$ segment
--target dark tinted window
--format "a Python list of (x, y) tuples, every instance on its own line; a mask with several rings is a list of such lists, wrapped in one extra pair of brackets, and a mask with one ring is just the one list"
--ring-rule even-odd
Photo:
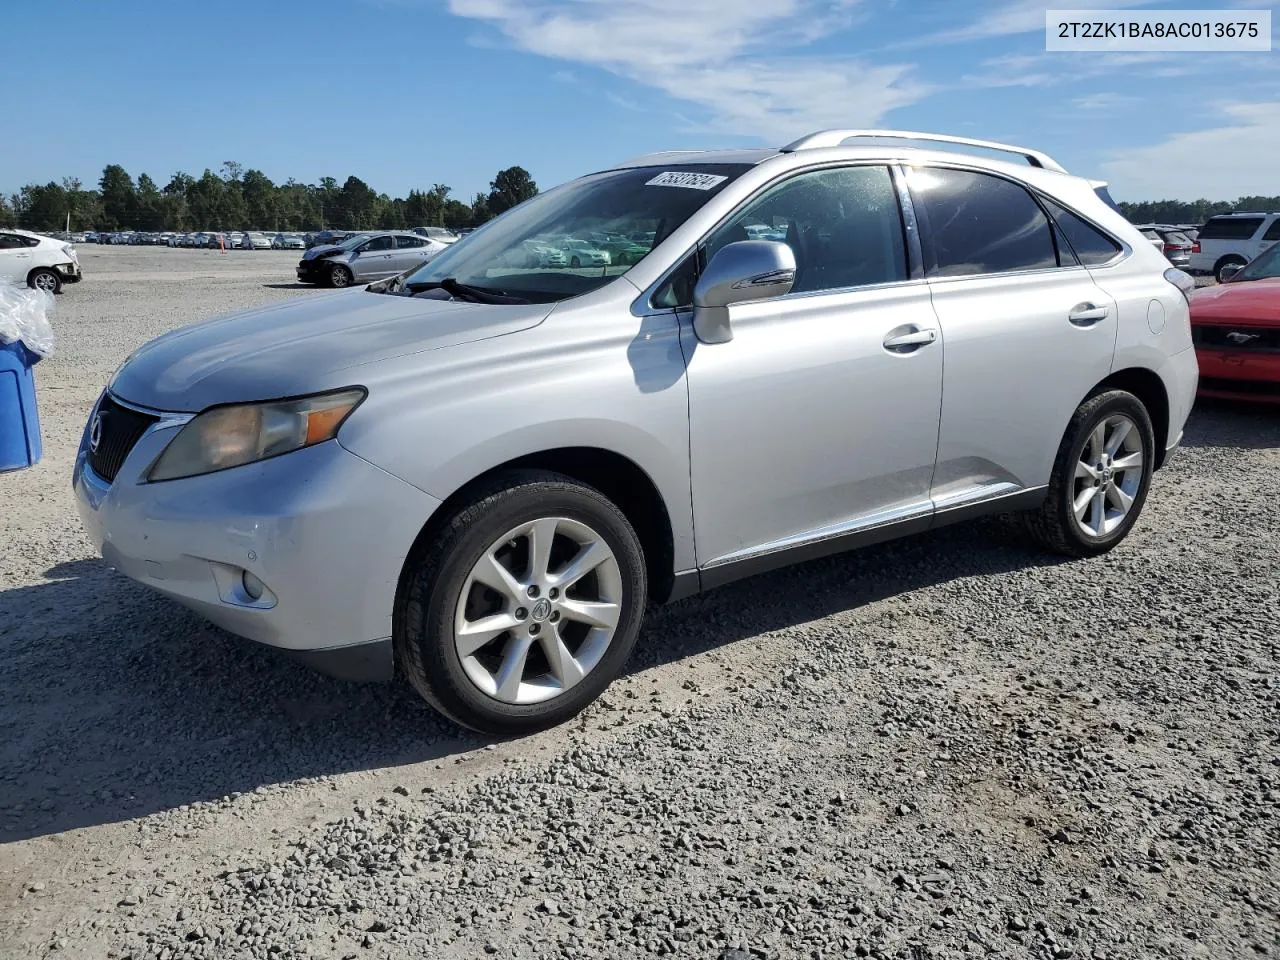
[(0, 249), (11, 249), (22, 248), (26, 246), (25, 239), (19, 235), (5, 234), (0, 234)]
[(371, 239), (361, 246), (360, 252), (364, 253), (369, 252), (383, 251), (392, 249), (394, 242), (394, 238), (390, 236), (380, 236)]
[(713, 234), (707, 242), (708, 257), (730, 242), (752, 239), (773, 240), (789, 244), (796, 258), (797, 272), (793, 292), (832, 290), (905, 280), (908, 274), (900, 207), (888, 169), (880, 166), (861, 166), (812, 171), (799, 174), (772, 187), (751, 201)]
[(651, 301), (653, 306), (671, 308), (691, 305), (693, 291), (699, 272), (698, 254), (694, 253), (688, 256), (657, 291)]
[(1251, 238), (1264, 221), (1262, 217), (1216, 217), (1209, 220), (1199, 233), (1198, 240), (1210, 240), (1247, 239)]
[(909, 183), (917, 210), (921, 211), (932, 249), (931, 276), (962, 276), (1057, 267), (1058, 261), (1049, 219), (1028, 191), (1015, 183), (987, 174), (938, 168), (913, 168), (909, 173)]
[(401, 236), (396, 238), (396, 242), (397, 248), (403, 249), (410, 248), (422, 248), (425, 244), (425, 240), (420, 237)]
[(1079, 261), (1086, 265), (1097, 265), (1111, 260), (1122, 249), (1119, 243), (1100, 231), (1072, 212), (1050, 200), (1046, 200), (1046, 205), (1060, 231), (1064, 235)]
[(1263, 240), (1269, 241), (1280, 240), (1280, 217), (1278, 217), (1269, 227), (1264, 234)]

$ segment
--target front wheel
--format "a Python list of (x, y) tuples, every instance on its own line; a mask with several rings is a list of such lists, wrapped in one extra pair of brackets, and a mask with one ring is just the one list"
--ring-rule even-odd
[(350, 285), (353, 281), (353, 275), (349, 268), (341, 265), (333, 265), (330, 271), (329, 278), (330, 285), (335, 288), (344, 288)]
[(1046, 499), (1041, 509), (1026, 516), (1028, 528), (1034, 536), (1053, 551), (1076, 557), (1095, 556), (1109, 551), (1127, 535), (1138, 518), (1148, 492), (1156, 454), (1154, 431), (1146, 408), (1138, 398), (1123, 390), (1112, 390), (1092, 396), (1079, 407), (1072, 418), (1058, 452)]
[(645, 567), (640, 542), (624, 514), (598, 491), (552, 472), (524, 470), (504, 475), (449, 519), (435, 540), (410, 561), (395, 630), (396, 657), (414, 688), (437, 709), (459, 724), (490, 735), (522, 735), (563, 723), (599, 696), (624, 666), (635, 644), (646, 599)]
[(28, 284), (31, 288), (44, 291), (53, 294), (61, 292), (62, 282), (56, 271), (46, 268), (37, 268), (28, 275)]

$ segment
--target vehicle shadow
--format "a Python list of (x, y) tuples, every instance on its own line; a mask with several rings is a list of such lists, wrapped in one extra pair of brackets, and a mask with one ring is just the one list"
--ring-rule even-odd
[(315, 284), (309, 284), (296, 282), (290, 283), (266, 283), (261, 286), (267, 289), (290, 290), (312, 290), (323, 289)]
[[(117, 574), (96, 559), (63, 564), (48, 571), (46, 582), (0, 593), (0, 842), (9, 842), (138, 816), (303, 778), (419, 763), (474, 749), (486, 742), (435, 715), (404, 683), (359, 685), (328, 679), (268, 649), (230, 636), (177, 605)], [(675, 661), (748, 637), (948, 580), (1055, 561), (990, 520), (938, 532), (817, 561), (734, 585), (651, 612), (629, 673)]]
[(1202, 397), (1197, 399), (1190, 418), (1184, 430), (1183, 445), (1188, 448), (1266, 449), (1280, 448), (1280, 405), (1256, 403)]

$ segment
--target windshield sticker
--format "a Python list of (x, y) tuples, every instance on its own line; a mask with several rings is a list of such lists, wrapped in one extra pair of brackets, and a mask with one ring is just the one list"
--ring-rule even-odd
[(688, 172), (666, 171), (647, 181), (645, 185), (656, 186), (677, 187), (701, 190), (709, 190), (725, 181), (728, 177), (694, 172)]

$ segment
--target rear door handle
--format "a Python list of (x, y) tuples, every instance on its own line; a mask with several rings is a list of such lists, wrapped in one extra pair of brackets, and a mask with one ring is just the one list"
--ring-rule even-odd
[(935, 342), (937, 338), (937, 331), (933, 329), (918, 329), (904, 334), (887, 337), (883, 342), (883, 346), (888, 350), (900, 352), (908, 352), (912, 349), (924, 346)]
[(1085, 303), (1077, 304), (1068, 315), (1069, 321), (1074, 325), (1082, 327), (1089, 327), (1094, 325), (1109, 316), (1110, 308), (1106, 306), (1099, 307), (1092, 303)]

